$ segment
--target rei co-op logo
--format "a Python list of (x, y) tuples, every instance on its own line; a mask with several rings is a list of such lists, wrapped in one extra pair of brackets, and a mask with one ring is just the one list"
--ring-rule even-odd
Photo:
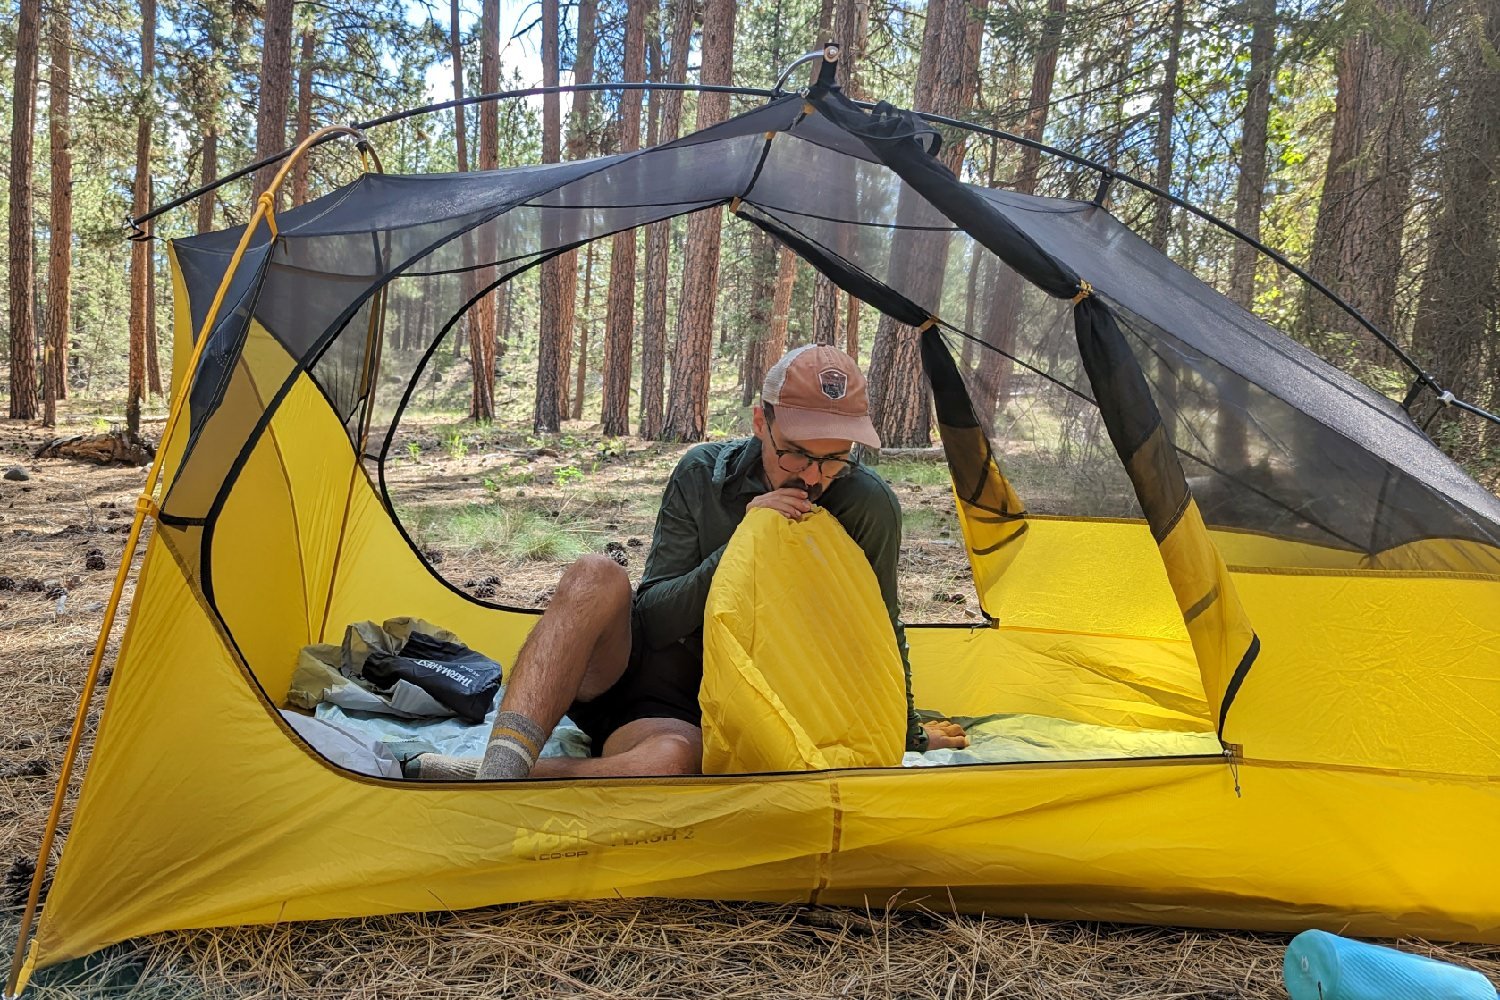
[(513, 845), (512, 855), (525, 860), (544, 861), (577, 860), (605, 848), (620, 848), (681, 843), (694, 840), (695, 827), (671, 828), (652, 827), (634, 830), (612, 830), (593, 840), (581, 820), (553, 818), (547, 821), (540, 830), (519, 830)]
[(832, 400), (838, 400), (843, 398), (847, 391), (847, 374), (836, 368), (828, 368), (819, 373), (820, 388), (825, 396)]
[(513, 846), (513, 855), (524, 859), (541, 861), (573, 859), (587, 856), (590, 852), (587, 830), (581, 821), (553, 818), (546, 821), (540, 830), (519, 830)]

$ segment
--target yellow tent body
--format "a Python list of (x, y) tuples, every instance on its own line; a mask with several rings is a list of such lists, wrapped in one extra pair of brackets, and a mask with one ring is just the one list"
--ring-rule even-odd
[[(365, 464), (358, 406), (289, 348), (285, 324), (317, 303), (277, 299), (273, 280), (339, 264), (296, 241), (295, 218), (333, 219), (353, 193), (283, 219), (275, 262), (251, 248), (240, 267), (270, 276), (257, 302), (235, 285), (224, 299), (243, 331), (212, 399), (199, 395), (215, 338), (195, 374), (188, 347), (205, 325), (201, 257), (175, 252), (178, 390), (191, 412), (163, 443), (165, 488), (73, 821), (30, 951), (28, 972), (140, 934), (176, 929), (461, 908), (524, 900), (648, 896), (948, 907), (1005, 914), (1291, 931), (1316, 926), (1358, 934), (1500, 941), (1500, 563), (1500, 548), (1439, 530), (1357, 550), (1286, 533), (1233, 528), (1204, 517), (1187, 489), (1151, 493), (1177, 466), (1159, 423), (1097, 395), (1124, 420), (1109, 429), (1142, 498), (1142, 518), (1029, 516), (942, 374), (929, 363), (964, 537), (987, 622), (971, 627), (909, 627), (915, 701), (961, 717), (1013, 712), (1125, 734), (1201, 734), (1208, 754), (915, 768), (857, 766), (693, 777), (437, 784), (376, 779), (337, 768), (296, 736), (279, 713), (302, 645), (337, 639), (348, 622), (414, 616), (439, 624), (509, 665), (536, 616), (479, 603), (440, 580), (408, 540)], [(753, 163), (770, 126), (756, 118), (722, 140)], [(345, 303), (342, 322), (366, 345), (380, 333), (368, 307)], [(1111, 344), (1095, 299), (1117, 293), (1100, 283), (1074, 310)], [(836, 142), (803, 143), (792, 134), (776, 142), (818, 157)], [(631, 220), (603, 211), (589, 232), (612, 232)], [(800, 101), (771, 109), (806, 129)], [(1128, 363), (1089, 368), (1096, 389)], [(675, 147), (697, 158), (718, 147), (704, 140)], [(368, 388), (353, 349), (338, 361)], [(777, 569), (761, 566), (748, 575), (774, 589)], [(874, 704), (895, 700), (894, 688), (866, 692)], [(744, 588), (717, 599), (729, 616)], [(419, 178), (382, 181), (406, 193)], [(753, 654), (754, 636), (728, 636)]]

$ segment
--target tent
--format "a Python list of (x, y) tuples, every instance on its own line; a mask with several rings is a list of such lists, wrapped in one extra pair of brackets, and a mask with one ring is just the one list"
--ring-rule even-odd
[[(468, 174), (399, 177), (372, 172), (307, 205), (274, 215), (266, 198), (250, 226), (173, 243), (179, 415), (162, 446), (162, 490), (141, 505), (154, 524), (88, 771), (23, 974), (135, 935), (173, 929), (619, 895), (952, 906), (995, 913), (1285, 930), (1311, 927), (1500, 943), (1500, 857), (1488, 846), (1500, 824), (1500, 503), (1439, 452), (1401, 407), (1336, 370), (1163, 257), (1098, 205), (962, 184), (935, 159), (935, 130), (888, 105), (868, 111), (821, 84), (662, 146), (599, 159)], [(1216, 752), (1183, 757), (652, 779), (450, 785), (389, 781), (346, 772), (313, 752), (278, 714), (299, 646), (339, 635), (347, 622), (417, 614), (510, 662), (534, 616), (476, 601), (442, 581), (395, 517), (382, 471), (397, 425), (442, 337), (481, 291), (571, 247), (656, 220), (724, 207), (773, 236), (900, 327), (897, 364), (921, 364), (931, 389), (984, 626), (910, 628), (917, 700), (960, 715), (1007, 711), (1123, 730), (1212, 733)], [(1002, 384), (1064, 443), (1086, 419), (1103, 427), (1109, 452), (1089, 488), (1122, 484), (1128, 500), (1031, 511), (974, 400)]]

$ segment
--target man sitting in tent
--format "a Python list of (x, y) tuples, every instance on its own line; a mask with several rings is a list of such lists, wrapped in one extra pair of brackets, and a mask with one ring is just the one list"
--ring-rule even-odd
[[(516, 658), (483, 761), (423, 753), (406, 764), (406, 776), (426, 780), (685, 774), (701, 771), (702, 739), (699, 688), (702, 678), (702, 625), (710, 584), (726, 544), (750, 509), (764, 507), (798, 521), (817, 503), (834, 515), (869, 559), (890, 617), (907, 675), (907, 749), (918, 750), (967, 746), (962, 730), (951, 723), (920, 724), (912, 708), (905, 633), (898, 617), (896, 573), (902, 520), (896, 497), (882, 478), (851, 460), (852, 443), (880, 447), (869, 413), (866, 380), (850, 356), (829, 346), (807, 346), (788, 353), (767, 372), (751, 438), (697, 445), (681, 459), (666, 488), (642, 582), (633, 596), (626, 571), (604, 555), (583, 556), (563, 573), (554, 597)], [(548, 735), (565, 712), (592, 738), (593, 759), (537, 758)], [(807, 636), (809, 645), (826, 640)]]

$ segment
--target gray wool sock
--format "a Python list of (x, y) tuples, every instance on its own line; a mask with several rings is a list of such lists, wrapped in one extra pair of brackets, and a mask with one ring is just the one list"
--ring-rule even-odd
[(502, 780), (526, 778), (539, 757), (547, 735), (539, 725), (529, 718), (517, 712), (501, 711), (496, 717), (484, 758), (478, 769), (479, 780)]
[(402, 768), (404, 777), (415, 780), (432, 781), (446, 781), (477, 780), (481, 762), (479, 758), (449, 756), (434, 752), (420, 754), (405, 761)]

